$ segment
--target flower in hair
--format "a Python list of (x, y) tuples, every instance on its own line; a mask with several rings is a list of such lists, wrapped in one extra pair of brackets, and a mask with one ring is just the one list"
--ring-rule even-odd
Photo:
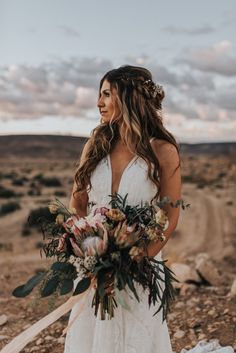
[(147, 86), (149, 91), (151, 91), (153, 99), (154, 97), (155, 99), (157, 95), (161, 95), (163, 90), (163, 87), (160, 85), (156, 84), (150, 79), (146, 80), (142, 83), (145, 84)]

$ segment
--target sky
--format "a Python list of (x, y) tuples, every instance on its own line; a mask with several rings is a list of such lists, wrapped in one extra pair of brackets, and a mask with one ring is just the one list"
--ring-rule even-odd
[(89, 136), (93, 128), (99, 124), (100, 118), (96, 104), (100, 79), (109, 70), (125, 64), (144, 66), (152, 72), (154, 81), (163, 86), (165, 93), (163, 104), (163, 121), (165, 126), (176, 138), (179, 143), (219, 142), (236, 141), (236, 19), (236, 0), (200, 0), (196, 1), (188, 0), (148, 0), (144, 1), (132, 0), (109, 1), (55, 0), (0, 0), (0, 134), (51, 134)]

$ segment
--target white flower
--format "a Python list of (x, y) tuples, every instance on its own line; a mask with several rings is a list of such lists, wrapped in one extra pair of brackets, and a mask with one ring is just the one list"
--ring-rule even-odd
[(162, 228), (164, 232), (169, 226), (169, 221), (167, 216), (167, 212), (162, 209), (160, 209), (156, 212), (155, 217), (156, 223), (160, 225)]
[(97, 262), (97, 260), (96, 256), (86, 256), (84, 260), (84, 267), (90, 271), (93, 271), (95, 266)]
[[(85, 218), (80, 218), (74, 222), (75, 227), (79, 228), (80, 229), (86, 229), (87, 225), (87, 222)], [(72, 230), (73, 232), (73, 229)]]
[(97, 228), (97, 226), (103, 224), (106, 220), (106, 216), (102, 215), (101, 213), (97, 213), (94, 215), (93, 215), (90, 213), (86, 218), (87, 222), (89, 225), (90, 226), (94, 228)]
[(82, 243), (82, 247), (85, 254), (89, 256), (93, 256), (97, 255), (100, 256), (105, 253), (106, 249), (106, 242), (101, 238), (97, 236), (92, 236), (94, 237), (89, 236), (91, 237), (87, 237)]

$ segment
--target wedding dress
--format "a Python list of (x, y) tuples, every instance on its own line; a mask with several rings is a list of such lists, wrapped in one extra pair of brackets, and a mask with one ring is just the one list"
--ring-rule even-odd
[[(115, 310), (114, 319), (101, 321), (99, 317), (95, 317), (93, 308), (91, 308), (92, 299), (94, 292), (90, 292), (84, 304), (82, 312), (78, 316), (77, 313), (80, 303), (74, 305), (70, 315), (69, 324), (72, 322), (66, 337), (64, 353), (173, 353), (167, 323), (166, 321), (162, 322), (162, 311), (153, 316), (159, 305), (148, 307), (147, 293), (143, 292), (142, 288), (137, 287), (138, 294), (142, 300), (138, 303), (136, 299), (132, 299), (127, 293), (123, 291), (125, 299), (131, 310), (124, 309), (120, 304)], [(123, 197), (128, 193), (127, 203), (131, 205), (136, 205), (146, 201), (150, 202), (152, 198), (156, 193), (156, 185), (148, 178), (146, 162), (137, 156), (132, 159), (123, 172), (118, 189), (118, 193)], [(91, 177), (91, 181), (92, 187), (89, 193), (89, 202), (95, 203), (95, 207), (104, 206), (108, 206), (110, 199), (112, 180), (112, 174), (110, 157), (109, 155), (100, 161)], [(234, 353), (233, 347), (221, 347), (216, 340), (211, 342), (200, 341), (196, 346), (190, 350), (182, 349), (180, 353)], [(163, 260), (161, 250), (155, 258), (158, 260)], [(159, 284), (164, 288), (164, 283)]]
[[(115, 310), (114, 317), (110, 320), (100, 320), (100, 318), (94, 316), (94, 310), (91, 306), (93, 292), (89, 293), (81, 313), (74, 321), (67, 333), (64, 353), (172, 353), (171, 343), (166, 321), (162, 322), (162, 310), (154, 316), (153, 315), (159, 306), (159, 302), (155, 307), (151, 306), (149, 310), (147, 294), (139, 286), (137, 289), (142, 300), (138, 303), (136, 299), (132, 299), (127, 293), (123, 291), (126, 302), (130, 308), (130, 310), (124, 308), (119, 304)], [(118, 193), (123, 197), (128, 193), (127, 203), (131, 205), (136, 205), (142, 202), (150, 202), (152, 198), (156, 193), (156, 185), (147, 177), (147, 164), (140, 158), (135, 156), (127, 166), (123, 172), (118, 189)], [(109, 155), (100, 161), (91, 177), (91, 181), (92, 187), (89, 193), (89, 202), (96, 203), (95, 207), (103, 206), (107, 206), (110, 200), (111, 190), (112, 176), (110, 156)], [(76, 303), (71, 312), (69, 323), (72, 322), (78, 308)], [(162, 260), (160, 251), (155, 259)], [(163, 289), (163, 281), (161, 284)]]

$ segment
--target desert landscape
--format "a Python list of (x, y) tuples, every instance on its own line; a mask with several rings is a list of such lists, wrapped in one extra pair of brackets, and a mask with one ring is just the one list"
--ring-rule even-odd
[[(178, 225), (162, 252), (164, 259), (168, 259), (168, 265), (172, 268), (180, 282), (176, 284), (177, 295), (167, 319), (174, 353), (180, 353), (183, 348), (189, 349), (202, 340), (218, 339), (222, 346), (232, 345), (236, 350), (236, 254), (236, 143), (208, 143), (192, 145), (181, 143), (182, 173), (182, 197), (191, 207), (181, 211)], [(30, 296), (23, 299), (16, 298), (11, 295), (12, 290), (34, 274), (50, 265), (50, 261), (40, 254), (43, 238), (39, 229), (26, 221), (32, 212), (45, 208), (50, 200), (57, 198), (63, 202), (68, 203), (72, 187), (74, 173), (85, 138), (66, 136), (0, 136), (0, 279), (0, 348), (6, 345), (11, 339), (65, 301), (69, 296), (59, 297), (55, 295), (47, 299), (40, 299), (35, 291)], [(68, 313), (36, 337), (22, 352), (63, 353), (64, 339), (61, 335), (68, 322)]]

